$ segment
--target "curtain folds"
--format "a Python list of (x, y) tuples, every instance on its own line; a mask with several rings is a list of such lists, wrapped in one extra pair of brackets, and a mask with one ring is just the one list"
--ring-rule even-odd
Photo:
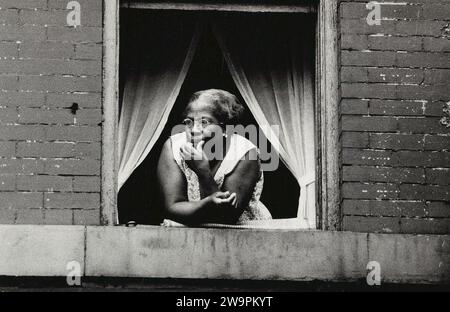
[[(279, 153), (281, 159), (296, 178), (300, 186), (300, 194), (297, 218), (302, 228), (315, 228), (316, 209), (315, 190), (314, 96), (313, 39), (309, 32), (301, 32), (301, 25), (291, 25), (287, 20), (280, 20), (277, 24), (279, 29), (273, 30), (274, 23), (268, 23), (261, 19), (256, 19), (246, 24), (241, 19), (232, 23), (219, 20), (214, 23), (213, 29), (234, 81), (253, 115), (267, 138)], [(278, 137), (272, 130), (271, 125), (279, 125)]]
[(132, 62), (136, 65), (127, 72), (124, 88), (122, 106), (119, 122), (119, 163), (118, 184), (120, 189), (133, 172), (146, 157), (158, 139), (165, 126), (171, 110), (176, 100), (193, 58), (202, 30), (199, 24), (190, 27), (178, 20), (178, 25), (166, 29), (163, 35), (157, 31), (145, 32), (145, 40), (151, 43), (150, 48), (140, 52), (140, 57)]

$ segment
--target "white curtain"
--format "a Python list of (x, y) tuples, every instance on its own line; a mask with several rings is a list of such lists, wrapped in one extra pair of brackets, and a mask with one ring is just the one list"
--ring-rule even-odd
[[(315, 171), (314, 110), (314, 47), (313, 32), (310, 25), (298, 23), (298, 17), (295, 21), (285, 17), (281, 17), (270, 22), (255, 17), (251, 19), (243, 19), (237, 18), (230, 23), (230, 19), (215, 22), (213, 28), (234, 81), (253, 115), (264, 133), (273, 146), (279, 153), (281, 159), (296, 178), (300, 186), (300, 194), (297, 218), (300, 228), (316, 228)], [(271, 125), (278, 125), (280, 132), (278, 138), (271, 130)]]
[(119, 164), (118, 183), (120, 189), (132, 173), (147, 156), (158, 139), (165, 126), (171, 110), (174, 104), (193, 58), (197, 45), (201, 30), (199, 25), (192, 27), (188, 25), (183, 25), (182, 21), (172, 21), (171, 25), (163, 30), (157, 29), (140, 29), (144, 35), (138, 39), (148, 43), (148, 49), (140, 48), (139, 56), (131, 55), (133, 65), (128, 71), (125, 81), (119, 123)]

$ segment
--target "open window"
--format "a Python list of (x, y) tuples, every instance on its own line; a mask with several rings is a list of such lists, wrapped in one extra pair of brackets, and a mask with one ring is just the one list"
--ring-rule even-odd
[[(107, 183), (103, 195), (113, 194), (112, 201), (104, 200), (104, 223), (135, 221), (141, 224), (159, 224), (162, 218), (161, 204), (158, 198), (155, 171), (162, 144), (170, 134), (172, 127), (180, 122), (180, 117), (189, 96), (196, 91), (211, 88), (225, 89), (238, 96), (248, 110), (242, 123), (264, 128), (268, 124), (281, 126), (281, 135), (277, 141), (266, 131), (262, 131), (269, 142), (269, 150), (276, 149), (281, 159), (276, 170), (264, 172), (265, 178), (264, 190), (261, 199), (273, 214), (275, 228), (282, 228), (285, 223), (289, 228), (310, 229), (324, 226), (329, 215), (336, 216), (336, 210), (330, 211), (330, 199), (336, 203), (337, 194), (329, 191), (327, 177), (333, 174), (330, 162), (324, 162), (327, 148), (323, 143), (326, 136), (324, 132), (333, 120), (337, 121), (337, 113), (326, 111), (325, 102), (336, 99), (336, 92), (331, 93), (320, 74), (329, 64), (323, 62), (329, 51), (324, 51), (326, 37), (317, 32), (325, 28), (318, 13), (324, 10), (323, 3), (285, 6), (173, 4), (127, 1), (119, 8), (109, 8), (115, 17), (120, 13), (120, 35), (117, 23), (109, 33), (115, 36), (115, 53), (106, 54), (106, 62), (114, 56), (115, 71), (113, 88), (117, 90), (113, 117), (115, 125), (107, 123), (116, 139), (113, 173), (107, 171), (109, 160), (104, 158), (104, 180), (114, 181), (112, 193)], [(337, 149), (331, 154), (338, 155)]]

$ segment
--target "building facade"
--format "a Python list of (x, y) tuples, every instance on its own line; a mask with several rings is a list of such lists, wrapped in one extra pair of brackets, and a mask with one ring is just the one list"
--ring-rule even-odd
[[(380, 262), (384, 281), (400, 283), (446, 282), (450, 280), (450, 59), (450, 2), (446, 0), (416, 0), (379, 2), (379, 17), (376, 4), (368, 5), (368, 1), (309, 1), (307, 7), (314, 7), (320, 24), (318, 38), (323, 41), (322, 55), (335, 55), (335, 68), (323, 67), (333, 80), (322, 85), (328, 106), (332, 106), (335, 113), (322, 132), (323, 148), (334, 150), (336, 162), (328, 174), (335, 179), (322, 184), (321, 190), (327, 194), (321, 201), (332, 207), (332, 221), (323, 222), (313, 231), (252, 231), (201, 229), (167, 229), (155, 227), (128, 228), (114, 225), (114, 215), (108, 207), (115, 206), (114, 177), (114, 126), (117, 110), (107, 106), (117, 100), (115, 75), (118, 69), (109, 65), (117, 63), (117, 29), (119, 25), (119, 1), (79, 0), (80, 24), (69, 25), (77, 6), (68, 6), (69, 0), (0, 0), (0, 247), (0, 275), (58, 276), (67, 274), (67, 263), (73, 260), (80, 262), (84, 276), (118, 276), (305, 280), (352, 280), (365, 278), (369, 261)], [(255, 11), (277, 7), (286, 10), (299, 5), (274, 1), (254, 6)], [(166, 259), (181, 256), (180, 260), (167, 266)], [(325, 148), (325, 139), (329, 134), (335, 136)], [(185, 240), (193, 241), (194, 247), (186, 249)]]

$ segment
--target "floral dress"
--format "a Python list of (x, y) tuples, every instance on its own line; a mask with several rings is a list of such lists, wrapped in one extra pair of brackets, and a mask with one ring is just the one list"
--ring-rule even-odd
[[(248, 151), (254, 148), (258, 151), (257, 147), (250, 141), (240, 135), (234, 134), (230, 137), (230, 144), (229, 149), (218, 169), (214, 177), (214, 180), (220, 190), (226, 176), (232, 172), (240, 160), (246, 155)], [(185, 176), (187, 183), (187, 193), (189, 201), (201, 200), (200, 191), (200, 187), (198, 178), (195, 172), (190, 169), (180, 154), (180, 148), (186, 141), (186, 134), (184, 132), (171, 136), (172, 150), (174, 159)], [(270, 212), (259, 200), (263, 187), (263, 172), (261, 171), (260, 177), (255, 186), (250, 200), (248, 206), (244, 210), (238, 221), (238, 224), (250, 220), (263, 220), (272, 219)]]

